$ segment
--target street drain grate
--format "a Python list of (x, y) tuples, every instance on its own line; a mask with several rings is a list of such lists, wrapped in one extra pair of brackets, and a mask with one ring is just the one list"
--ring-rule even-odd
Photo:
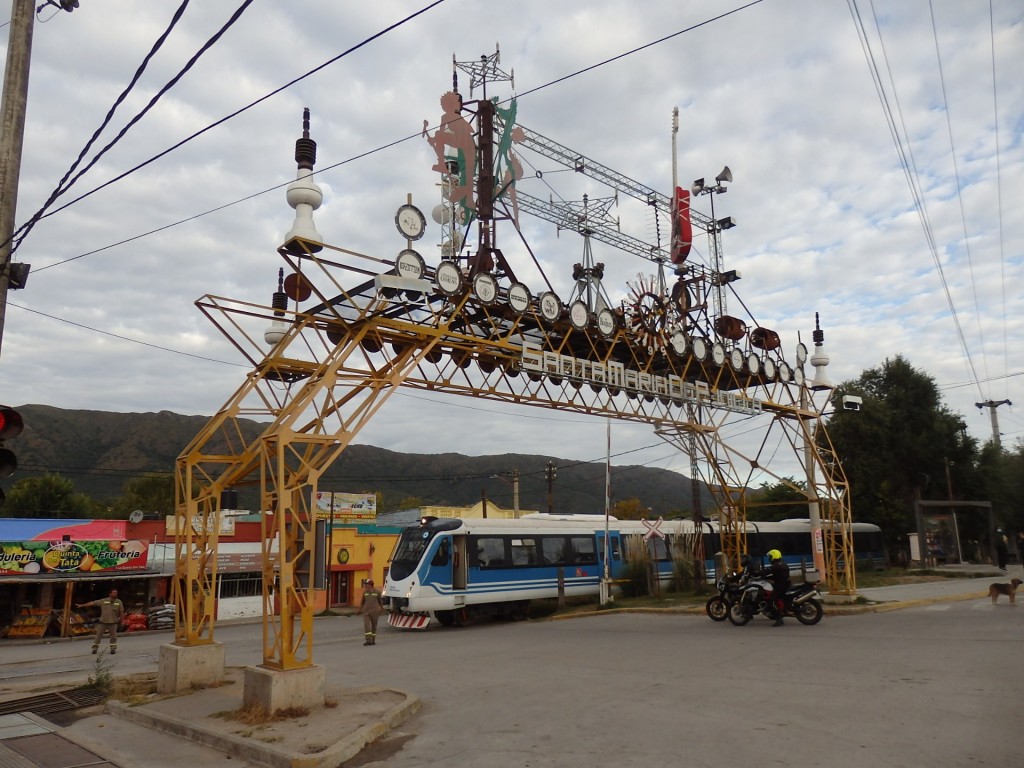
[(102, 703), (105, 699), (104, 693), (96, 688), (77, 688), (63, 691), (0, 702), (0, 715), (13, 714), (23, 712), (29, 712), (40, 715), (77, 709)]

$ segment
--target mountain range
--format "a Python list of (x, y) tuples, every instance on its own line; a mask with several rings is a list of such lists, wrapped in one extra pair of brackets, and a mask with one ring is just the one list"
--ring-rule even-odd
[[(368, 445), (350, 445), (320, 480), (319, 491), (382, 494), (382, 510), (398, 509), (413, 500), (424, 505), (472, 505), (483, 498), (504, 508), (513, 508), (513, 472), (518, 472), (520, 509), (548, 511), (547, 465), (553, 462), (557, 476), (551, 483), (551, 511), (563, 513), (604, 513), (606, 463), (587, 463), (546, 456), (515, 454), (468, 456), (455, 453), (429, 454), (399, 453)], [(176, 458), (207, 423), (210, 417), (167, 412), (129, 413), (66, 409), (30, 404), (17, 407), (25, 422), (24, 432), (6, 445), (17, 454), (18, 469), (6, 484), (34, 475), (57, 474), (73, 482), (76, 490), (104, 503), (120, 496), (125, 482), (149, 474), (174, 474)], [(665, 516), (692, 509), (691, 480), (672, 471), (635, 465), (612, 465), (612, 501), (636, 499), (649, 516)], [(240, 507), (256, 509), (258, 502), (256, 489), (241, 488)], [(242, 431), (248, 441), (256, 438), (264, 429), (258, 421), (242, 421)], [(702, 483), (700, 489), (703, 509), (711, 508), (711, 498)]]

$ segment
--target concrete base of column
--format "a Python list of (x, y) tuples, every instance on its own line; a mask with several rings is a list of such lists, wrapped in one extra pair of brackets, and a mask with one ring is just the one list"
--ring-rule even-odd
[(315, 709), (323, 707), (325, 702), (325, 668), (317, 664), (306, 667), (290, 670), (275, 670), (260, 666), (247, 667), (244, 672), (243, 709), (258, 707), (271, 714), (284, 710), (295, 708)]
[(157, 688), (159, 693), (183, 693), (197, 687), (203, 687), (218, 683), (223, 679), (225, 670), (225, 652), (222, 643), (215, 642), (207, 644), (190, 646), (167, 644), (160, 646)]

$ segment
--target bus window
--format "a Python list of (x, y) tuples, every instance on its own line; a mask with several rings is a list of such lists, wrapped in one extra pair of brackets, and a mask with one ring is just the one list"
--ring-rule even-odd
[(544, 562), (549, 565), (561, 565), (566, 563), (565, 556), (566, 542), (563, 537), (551, 536), (545, 536), (540, 538), (541, 546), (541, 550)]
[(597, 564), (597, 557), (595, 545), (595, 539), (591, 537), (575, 536), (571, 538), (571, 544), (574, 555), (573, 562), (577, 564)]
[(670, 559), (667, 546), (665, 539), (656, 536), (651, 538), (648, 543), (650, 555), (655, 561), (665, 561)]
[(504, 539), (500, 537), (478, 537), (476, 540), (476, 549), (478, 562), (481, 567), (490, 568), (506, 567)]
[(537, 541), (533, 538), (513, 538), (511, 541), (511, 550), (512, 564), (515, 566), (534, 565), (538, 562), (537, 551)]

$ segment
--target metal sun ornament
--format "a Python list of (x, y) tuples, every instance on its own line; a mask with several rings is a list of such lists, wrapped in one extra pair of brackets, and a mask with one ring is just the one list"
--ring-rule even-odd
[(664, 352), (668, 341), (669, 322), (668, 311), (665, 300), (654, 277), (640, 274), (634, 283), (628, 283), (630, 302), (627, 324), (639, 344), (650, 355)]

